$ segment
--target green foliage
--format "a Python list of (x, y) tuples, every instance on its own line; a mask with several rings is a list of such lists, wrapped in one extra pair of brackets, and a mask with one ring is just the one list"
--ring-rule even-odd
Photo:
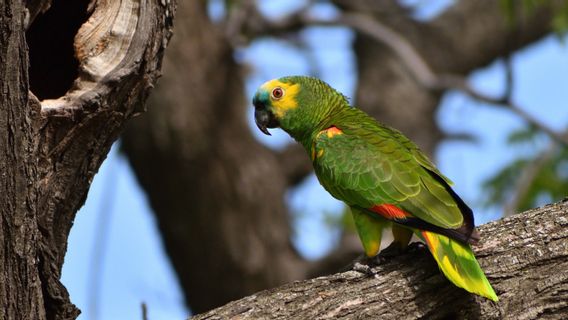
[[(518, 201), (518, 212), (541, 205), (545, 202), (559, 201), (568, 195), (568, 148), (556, 145), (545, 149), (535, 147), (542, 144), (542, 140), (549, 140), (544, 138), (540, 132), (532, 126), (510, 133), (508, 141), (512, 146), (528, 147), (534, 151), (531, 155), (511, 162), (493, 176), (485, 181), (483, 185), (485, 194), (484, 205), (489, 206), (503, 205), (510, 202), (512, 197), (516, 196), (520, 189), (524, 189)], [(529, 180), (530, 185), (520, 186), (521, 180), (528, 175), (529, 170), (534, 170), (531, 175), (535, 178)]]
[(534, 126), (530, 125), (526, 127), (516, 131), (513, 131), (508, 137), (508, 138), (507, 142), (512, 145), (521, 145), (529, 142), (533, 143), (537, 135), (540, 131)]
[[(510, 25), (513, 25), (517, 22), (515, 18), (517, 16), (516, 13), (520, 11), (522, 15), (529, 15), (533, 13), (538, 6), (548, 6), (556, 0), (500, 0), (500, 3), (507, 20)], [(560, 9), (554, 11), (551, 28), (557, 33), (559, 37), (565, 35), (568, 30), (568, 1), (564, 1)]]
[(557, 12), (555, 14), (553, 18), (552, 23), (553, 28), (558, 35), (562, 36), (566, 34), (568, 30), (568, 1), (565, 1), (561, 9)]

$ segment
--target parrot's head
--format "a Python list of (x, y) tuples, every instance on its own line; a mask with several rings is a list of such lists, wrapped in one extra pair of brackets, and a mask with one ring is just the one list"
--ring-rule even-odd
[(335, 108), (348, 106), (347, 100), (343, 95), (321, 80), (316, 78), (304, 76), (291, 76), (268, 81), (261, 85), (255, 94), (253, 100), (253, 104), (255, 108), (255, 120), (258, 127), (264, 134), (271, 135), (267, 129), (279, 127), (291, 134), (294, 138), (298, 139), (309, 134), (324, 124), (325, 120)]

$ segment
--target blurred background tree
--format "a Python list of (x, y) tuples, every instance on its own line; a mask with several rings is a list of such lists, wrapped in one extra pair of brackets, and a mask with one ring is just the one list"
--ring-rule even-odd
[[(491, 0), (431, 1), (340, 1), (227, 1), (215, 0), (180, 2), (175, 23), (175, 32), (164, 63), (164, 75), (149, 100), (148, 112), (133, 122), (119, 143), (121, 152), (114, 150), (95, 181), (89, 199), (73, 230), (63, 277), (73, 299), (85, 311), (84, 319), (129, 318), (146, 300), (152, 319), (182, 318), (187, 311), (200, 312), (263, 289), (291, 281), (337, 271), (361, 252), (357, 237), (345, 227), (348, 220), (341, 205), (322, 190), (312, 174), (308, 156), (284, 134), (274, 131), (274, 138), (261, 137), (253, 126), (250, 98), (257, 86), (268, 79), (293, 74), (317, 75), (350, 97), (352, 102), (381, 121), (401, 130), (438, 161), (442, 171), (455, 181), (457, 190), (476, 211), (478, 223), (566, 197), (568, 175), (567, 128), (568, 118), (566, 79), (568, 72), (564, 32), (568, 19), (567, 1), (495, 1)], [(80, 250), (92, 244), (93, 251)]]

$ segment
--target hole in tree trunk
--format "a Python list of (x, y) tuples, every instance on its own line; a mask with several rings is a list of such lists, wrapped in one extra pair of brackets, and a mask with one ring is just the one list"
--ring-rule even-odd
[(26, 33), (27, 43), (28, 43), (30, 64), (29, 72), (30, 90), (41, 100), (61, 97), (70, 89), (78, 74), (79, 63), (75, 57), (73, 44), (74, 38), (81, 25), (86, 21), (89, 15), (87, 11), (89, 0), (54, 0), (49, 10), (36, 18)]

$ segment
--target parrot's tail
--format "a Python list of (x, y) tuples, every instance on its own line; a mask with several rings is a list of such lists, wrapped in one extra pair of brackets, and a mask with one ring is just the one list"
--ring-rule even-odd
[(462, 288), (470, 292), (487, 298), (493, 301), (497, 302), (498, 298), (477, 261), (470, 246), (442, 235), (427, 231), (420, 231), (419, 237), (424, 240), (437, 263), (439, 267), (448, 279), (457, 286)]

